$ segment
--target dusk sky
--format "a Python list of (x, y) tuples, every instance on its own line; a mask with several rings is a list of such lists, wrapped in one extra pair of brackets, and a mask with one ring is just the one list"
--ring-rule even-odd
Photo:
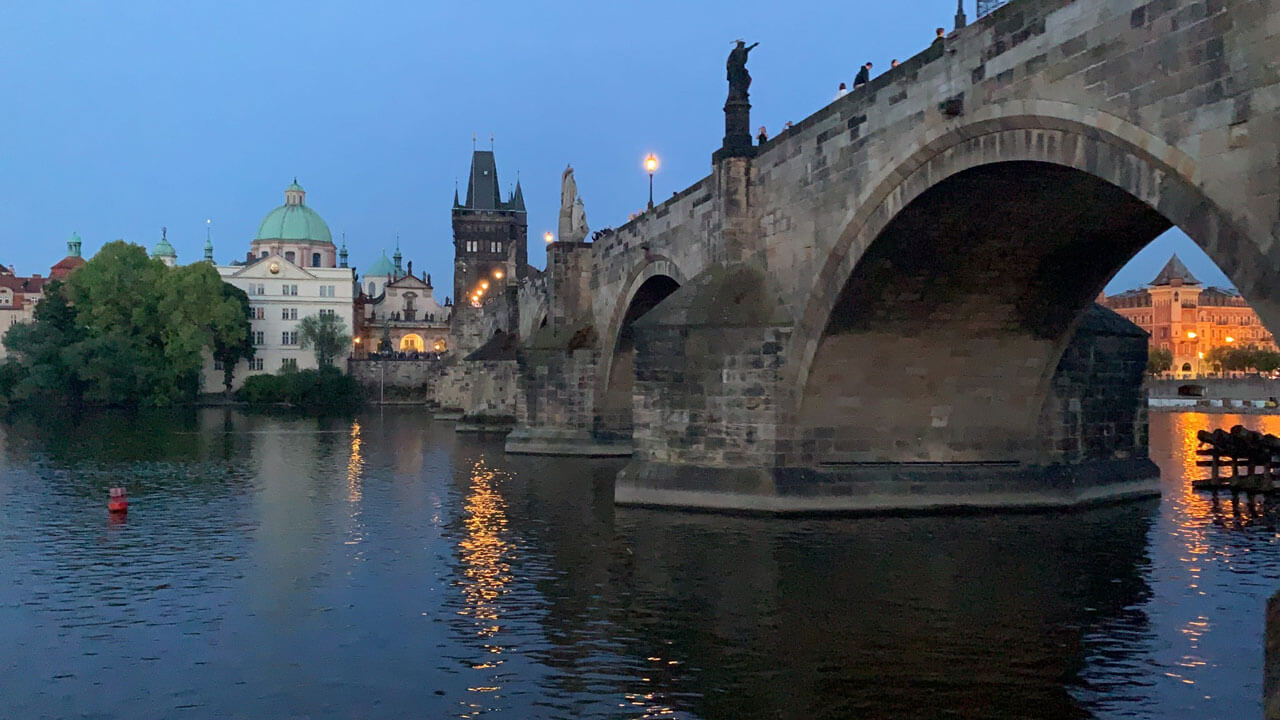
[[(927, 0), (876, 3), (680, 2), (437, 3), (428, 1), (308, 2), (130, 0), (126, 2), (7, 2), (0, 7), (0, 211), (0, 262), (24, 274), (43, 272), (65, 254), (65, 239), (75, 230), (83, 237), (86, 257), (116, 237), (152, 247), (164, 226), (183, 263), (199, 259), (209, 218), (219, 263), (243, 257), (262, 217), (283, 201), (283, 188), (296, 176), (308, 192), (307, 203), (327, 220), (337, 243), (345, 232), (355, 267), (368, 267), (384, 248), (390, 255), (399, 234), (404, 257), (439, 278), (452, 277), (450, 206), (456, 181), (464, 192), (473, 134), (486, 149), (492, 132), (504, 195), (520, 177), (529, 209), (530, 263), (543, 267), (542, 232), (556, 228), (560, 173), (571, 162), (592, 229), (619, 225), (648, 199), (641, 159), (650, 151), (661, 157), (655, 195), (658, 201), (706, 176), (723, 132), (724, 61), (734, 37), (762, 43), (751, 55), (753, 122), (775, 132), (788, 120), (799, 121), (831, 100), (840, 81), (850, 82), (859, 64), (870, 59), (877, 73), (927, 47), (937, 26), (951, 27), (955, 1)], [(1150, 246), (1111, 282), (1109, 292), (1147, 283), (1175, 250), (1207, 284), (1229, 282), (1188, 238), (1174, 231)], [(442, 296), (452, 283), (436, 281)]]

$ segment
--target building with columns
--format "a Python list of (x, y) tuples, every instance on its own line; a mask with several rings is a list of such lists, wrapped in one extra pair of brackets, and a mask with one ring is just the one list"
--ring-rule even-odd
[[(256, 353), (254, 360), (241, 362), (235, 372), (233, 388), (238, 388), (250, 374), (277, 373), (282, 370), (316, 368), (314, 350), (300, 348), (297, 328), (299, 321), (308, 316), (326, 314), (338, 317), (351, 334), (355, 328), (353, 309), (355, 286), (353, 270), (347, 267), (345, 245), (341, 252), (335, 247), (327, 223), (305, 203), (306, 192), (295, 180), (285, 189), (285, 203), (271, 211), (263, 220), (244, 260), (216, 267), (222, 279), (246, 292), (250, 303), (250, 318)], [(222, 392), (223, 370), (209, 359), (203, 373), (202, 390), (209, 393)], [(347, 353), (337, 358), (334, 365), (345, 369)], [(205, 258), (213, 258), (212, 243), (206, 240)]]
[(1213, 348), (1225, 345), (1252, 345), (1271, 350), (1277, 349), (1273, 335), (1263, 326), (1258, 315), (1236, 290), (1204, 286), (1175, 254), (1147, 287), (1104, 297), (1100, 302), (1150, 334), (1149, 347), (1169, 349), (1174, 357), (1171, 373), (1181, 377), (1209, 374), (1216, 371), (1205, 359)]

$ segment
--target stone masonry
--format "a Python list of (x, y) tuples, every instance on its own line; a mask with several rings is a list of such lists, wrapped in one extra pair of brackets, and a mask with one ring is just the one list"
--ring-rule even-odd
[[(1124, 358), (1134, 337), (1097, 331), (1089, 317), (1096, 292), (1132, 255), (1172, 224), (1187, 232), (1217, 263), (1272, 328), (1280, 321), (1280, 0), (1014, 0), (756, 147), (755, 157), (718, 158), (706, 178), (578, 252), (572, 269), (548, 266), (547, 295), (526, 294), (520, 302), (597, 336), (592, 362), (521, 372), (522, 397), (535, 397), (540, 381), (561, 389), (521, 415), (527, 431), (583, 421), (589, 407), (597, 425), (611, 386), (623, 330), (634, 340), (633, 461), (617, 483), (618, 501), (772, 511), (906, 507), (1069, 504), (1151, 492), (1154, 470), (1143, 456), (1145, 420), (1132, 415)], [(631, 309), (656, 276), (680, 287), (638, 320)], [(560, 274), (588, 283), (590, 305), (552, 292)], [(1122, 397), (1113, 413), (1100, 398)]]

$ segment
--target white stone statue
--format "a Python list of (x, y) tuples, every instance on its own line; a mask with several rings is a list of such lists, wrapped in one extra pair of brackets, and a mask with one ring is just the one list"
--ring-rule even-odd
[(577, 187), (572, 166), (567, 166), (562, 175), (561, 202), (557, 240), (569, 242), (581, 242), (586, 238), (588, 230), (585, 214), (585, 209), (581, 199), (577, 195)]

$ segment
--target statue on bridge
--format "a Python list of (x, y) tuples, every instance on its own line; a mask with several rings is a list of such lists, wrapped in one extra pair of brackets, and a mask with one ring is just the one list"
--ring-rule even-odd
[(746, 68), (749, 52), (760, 44), (755, 42), (749, 46), (743, 40), (738, 39), (728, 57), (726, 64), (729, 89), (727, 101), (724, 107), (726, 132), (722, 146), (713, 156), (713, 161), (731, 157), (752, 157), (756, 154), (750, 129), (750, 115), (749, 88), (752, 80)]
[(758, 41), (749, 46), (745, 46), (745, 41), (739, 39), (727, 58), (727, 79), (729, 83), (729, 101), (739, 100), (744, 101), (749, 99), (748, 89), (751, 83), (751, 77), (746, 68), (749, 52), (759, 45)]
[(571, 242), (581, 242), (585, 240), (588, 230), (583, 202), (577, 195), (577, 187), (573, 168), (568, 165), (562, 175), (561, 202), (557, 240)]

